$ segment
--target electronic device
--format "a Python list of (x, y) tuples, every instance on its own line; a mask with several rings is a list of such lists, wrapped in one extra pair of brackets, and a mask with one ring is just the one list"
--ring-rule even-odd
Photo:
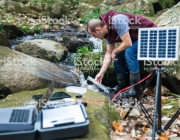
[(65, 103), (64, 106), (62, 102), (60, 105), (59, 103), (59, 107), (51, 109), (47, 109), (44, 107), (41, 111), (37, 119), (36, 123), (36, 127), (41, 140), (60, 139), (66, 139), (81, 136), (86, 135), (89, 131), (89, 122), (88, 118), (84, 105), (80, 103)]
[(57, 104), (53, 104), (51, 108), (50, 103), (49, 101), (53, 94), (53, 90), (54, 86), (53, 82), (52, 82), (46, 92), (42, 97), (39, 104), (39, 101), (37, 106), (32, 105), (30, 106), (19, 107), (9, 108), (1, 108), (0, 111), (0, 139), (3, 140), (20, 140), (24, 139), (29, 140), (38, 140), (63, 139), (71, 138), (86, 135), (89, 131), (89, 122), (84, 105), (79, 102), (62, 102)]
[(81, 109), (81, 106), (78, 104), (74, 105), (71, 105), (63, 107), (56, 108), (54, 109), (42, 110), (42, 127), (45, 128), (53, 127), (62, 125), (82, 123), (85, 122), (85, 118), (83, 113)]
[(35, 110), (32, 108), (1, 108), (0, 111), (0, 132), (9, 132), (20, 131), (33, 130), (34, 128), (34, 123), (36, 119)]
[[(22, 131), (33, 130), (34, 128), (34, 123), (36, 119), (37, 114), (36, 113), (34, 108), (21, 107), (19, 108), (0, 108), (0, 132), (9, 132)], [(49, 87), (44, 95), (42, 96), (41, 101), (43, 101), (43, 103), (38, 103), (37, 108), (37, 109), (41, 109), (48, 100), (49, 100), (53, 93), (53, 81), (49, 86)]]
[(108, 87), (106, 87), (102, 84), (95, 81), (95, 79), (90, 76), (88, 76), (87, 79), (88, 80), (90, 81), (99, 88), (103, 90), (105, 92), (101, 92), (99, 93), (103, 94), (106, 98), (111, 99), (110, 94), (109, 96), (110, 90)]
[[(68, 94), (64, 92), (55, 92), (50, 98), (49, 100), (51, 101), (61, 99), (67, 98), (71, 98), (72, 97)], [(36, 100), (37, 101), (38, 101), (42, 98), (43, 94), (39, 94), (41, 95), (33, 95), (32, 98)]]

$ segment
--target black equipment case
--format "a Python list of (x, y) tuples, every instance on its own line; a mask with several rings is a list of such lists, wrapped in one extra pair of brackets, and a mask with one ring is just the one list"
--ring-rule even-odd
[[(20, 107), (16, 107), (16, 109), (26, 108), (34, 108), (36, 117), (36, 120), (34, 124), (34, 129), (32, 130), (25, 131), (7, 132), (0, 132), (0, 140), (59, 140), (63, 139), (73, 138), (86, 135), (89, 131), (89, 122), (88, 118), (84, 105), (80, 103), (77, 104), (80, 106), (80, 107), (84, 116), (85, 121), (81, 123), (76, 123), (63, 125), (59, 125), (54, 127), (44, 128), (42, 126), (42, 110), (39, 114), (37, 111), (36, 107), (34, 106)], [(49, 109), (49, 108), (42, 108), (45, 109)], [(50, 108), (51, 111), (53, 108)], [(0, 115), (4, 115), (2, 114), (0, 114)], [(2, 125), (1, 123), (0, 125)]]

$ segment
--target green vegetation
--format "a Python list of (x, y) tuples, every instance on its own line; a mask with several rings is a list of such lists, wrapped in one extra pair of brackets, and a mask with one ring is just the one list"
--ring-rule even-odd
[(4, 25), (0, 25), (0, 33), (4, 35), (5, 35), (6, 31), (3, 29)]
[(91, 49), (89, 46), (83, 46), (81, 47), (77, 50), (77, 53), (75, 57), (74, 55), (75, 65), (76, 67), (85, 74), (86, 74), (90, 75), (95, 73), (95, 72), (99, 71), (100, 68), (102, 64), (102, 59), (103, 61), (101, 54), (102, 53), (93, 53), (92, 47)]
[[(89, 46), (84, 46), (80, 47), (77, 51), (77, 54), (73, 57), (75, 64), (76, 68), (83, 72), (86, 76), (86, 74), (92, 76), (93, 74), (97, 74), (99, 71), (103, 63), (103, 59), (104, 59), (100, 52), (98, 53), (93, 53), (92, 47), (91, 49)], [(107, 71), (107, 76), (114, 71), (113, 63), (111, 63), (111, 64)]]
[(6, 37), (8, 38), (11, 34), (13, 32), (11, 30), (5, 29), (4, 28), (5, 25), (0, 23), (0, 33)]
[(99, 17), (101, 13), (99, 8), (95, 10), (96, 11), (91, 12), (84, 17), (83, 17), (81, 21), (85, 23), (87, 23), (90, 19), (95, 18), (99, 18)]
[(170, 93), (173, 97), (174, 98), (170, 98), (166, 100), (163, 104), (165, 106), (170, 105), (174, 106), (170, 109), (162, 109), (162, 115), (169, 115), (167, 116), (172, 117), (177, 110), (178, 110), (180, 103), (180, 96), (176, 95), (177, 94)]
[(42, 34), (44, 29), (45, 28), (41, 25), (36, 25), (34, 28), (34, 32), (40, 34)]
[(20, 27), (21, 30), (22, 28), (22, 30), (25, 34), (29, 32), (30, 28), (28, 24), (25, 24), (27, 25), (22, 25), (24, 26)]

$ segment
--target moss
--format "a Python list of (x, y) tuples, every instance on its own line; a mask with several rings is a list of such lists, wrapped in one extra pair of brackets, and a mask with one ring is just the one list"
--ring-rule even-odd
[(63, 46), (60, 44), (55, 44), (55, 49), (64, 50), (62, 51), (67, 51), (67, 49)]
[(14, 54), (14, 52), (10, 49), (6, 47), (2, 46), (0, 46), (0, 59), (3, 59), (8, 56)]
[(172, 117), (177, 110), (178, 110), (179, 106), (179, 102), (178, 98), (172, 98), (174, 99), (170, 99), (166, 100), (166, 102), (162, 104), (165, 105), (171, 105), (174, 107), (170, 109), (162, 109), (162, 115), (169, 115), (167, 116)]

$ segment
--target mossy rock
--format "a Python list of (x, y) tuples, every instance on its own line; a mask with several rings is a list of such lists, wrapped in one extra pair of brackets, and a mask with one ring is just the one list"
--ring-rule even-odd
[[(99, 93), (89, 90), (87, 90), (87, 94), (86, 92), (81, 99), (82, 100), (88, 103), (87, 108), (86, 106), (86, 111), (88, 115), (88, 118), (90, 122), (89, 127), (89, 133), (85, 136), (77, 138), (75, 138), (73, 139), (80, 140), (106, 140), (110, 140), (110, 131), (109, 131), (112, 127), (111, 123), (115, 120), (117, 121), (119, 118), (119, 114), (115, 109), (110, 107), (111, 104), (110, 104), (104, 96)], [(17, 93), (7, 96), (7, 98), (2, 100), (0, 100), (0, 107), (6, 107), (23, 106), (24, 104), (24, 102), (34, 102), (36, 101), (32, 99), (32, 95), (44, 94), (47, 89), (41, 89), (39, 90), (29, 91), (25, 91)], [(56, 89), (53, 91), (57, 92), (61, 91), (65, 92), (67, 91), (63, 88), (61, 89)], [(72, 93), (67, 93), (69, 94), (73, 97), (71, 98), (77, 99), (74, 97), (78, 94)]]
[(86, 3), (80, 3), (78, 6), (77, 12), (77, 16), (81, 18), (84, 17), (86, 17), (87, 14), (94, 11), (96, 8), (96, 7)]
[(61, 18), (65, 16), (69, 17), (68, 16), (70, 12), (71, 6), (72, 5), (68, 5), (61, 1), (57, 2), (56, 1), (53, 5), (52, 3), (52, 9), (51, 13), (54, 18)]
[(153, 5), (151, 2), (144, 0), (136, 0), (136, 1), (129, 3), (125, 3), (117, 6), (113, 6), (112, 10), (113, 9), (119, 11), (121, 11), (122, 8), (123, 12), (125, 9), (125, 11), (130, 13), (135, 12), (132, 14), (141, 14), (149, 16), (151, 16), (155, 15)]
[(27, 90), (33, 90), (45, 87), (47, 87), (47, 85), (50, 81), (54, 81), (57, 88), (58, 87), (63, 87), (75, 85), (78, 86), (79, 84), (79, 80), (77, 76), (71, 71), (65, 67), (57, 65), (48, 61), (41, 59), (29, 56), (25, 54), (9, 49), (10, 48), (0, 46), (0, 83), (5, 87), (6, 87), (10, 89), (12, 93)]
[(6, 11), (8, 12), (23, 13), (31, 13), (29, 14), (39, 15), (38, 12), (35, 11), (31, 9), (26, 6), (25, 6), (21, 3), (20, 2), (12, 1), (9, 0), (5, 2), (4, 6)]
[(169, 9), (156, 19), (155, 22), (156, 23), (158, 27), (160, 27), (167, 26), (165, 27), (174, 26), (179, 26), (179, 22), (180, 8), (180, 2), (174, 6), (173, 7)]
[(21, 29), (14, 25), (9, 23), (2, 23), (0, 24), (1, 32), (2, 34), (9, 39), (11, 39), (15, 38), (24, 34)]
[(57, 42), (51, 40), (39, 39), (35, 39), (37, 40), (33, 40), (22, 43), (17, 46), (15, 50), (16, 50), (23, 53), (30, 55), (34, 55), (42, 59), (44, 59), (53, 62), (59, 62), (65, 58), (67, 54), (67, 49), (62, 45)]

